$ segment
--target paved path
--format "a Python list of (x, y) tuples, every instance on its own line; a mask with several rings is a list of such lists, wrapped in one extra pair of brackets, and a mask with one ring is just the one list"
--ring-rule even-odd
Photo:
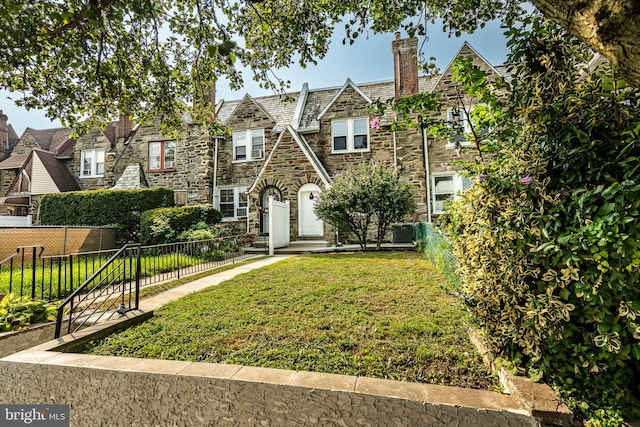
[(140, 300), (140, 309), (146, 312), (151, 311), (169, 302), (182, 297), (190, 293), (212, 286), (217, 285), (223, 281), (230, 279), (239, 274), (243, 273), (272, 264), (290, 257), (290, 255), (278, 255), (250, 263), (228, 270), (208, 276), (168, 290), (148, 298)]

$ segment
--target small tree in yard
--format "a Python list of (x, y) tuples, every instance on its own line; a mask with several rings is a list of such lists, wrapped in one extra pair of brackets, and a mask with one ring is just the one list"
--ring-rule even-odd
[(367, 231), (371, 225), (375, 225), (377, 230), (376, 247), (379, 249), (383, 239), (389, 229), (390, 225), (401, 220), (415, 208), (411, 184), (401, 182), (400, 169), (396, 166), (373, 162), (338, 175), (330, 188), (321, 195), (314, 209), (319, 218), (340, 230), (345, 231), (355, 237), (362, 248), (367, 249)]

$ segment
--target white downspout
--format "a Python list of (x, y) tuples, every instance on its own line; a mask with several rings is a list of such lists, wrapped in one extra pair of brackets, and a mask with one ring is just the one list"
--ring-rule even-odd
[(217, 176), (218, 150), (219, 136), (214, 134), (214, 157), (213, 180), (213, 197), (212, 199), (214, 208), (218, 209), (218, 205), (217, 200), (218, 197), (217, 192)]
[(429, 160), (428, 145), (428, 141), (425, 128), (422, 131), (423, 144), (425, 165), (425, 178), (427, 202), (427, 222), (430, 223), (432, 222), (431, 202), (430, 179), (430, 169)]

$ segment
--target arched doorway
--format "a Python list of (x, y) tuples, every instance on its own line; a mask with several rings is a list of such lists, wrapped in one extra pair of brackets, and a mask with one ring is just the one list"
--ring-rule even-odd
[(308, 183), (303, 185), (298, 192), (298, 236), (323, 236), (324, 232), (323, 221), (318, 218), (313, 209), (316, 201), (322, 191), (317, 184)]
[(269, 214), (268, 210), (269, 202), (269, 196), (274, 196), (274, 200), (278, 201), (282, 201), (282, 197), (281, 192), (276, 186), (270, 185), (265, 187), (260, 194), (260, 231), (262, 235), (268, 235), (269, 231)]

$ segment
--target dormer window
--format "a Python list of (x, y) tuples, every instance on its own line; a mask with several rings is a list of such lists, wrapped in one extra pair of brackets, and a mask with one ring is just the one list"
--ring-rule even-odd
[(369, 150), (369, 135), (368, 128), (369, 118), (354, 118), (356, 119), (338, 120), (332, 120), (332, 153), (362, 152)]
[(233, 131), (233, 160), (237, 162), (252, 161), (264, 159), (264, 152), (265, 148), (264, 137), (264, 129), (251, 129), (253, 130)]
[(81, 166), (80, 177), (85, 178), (100, 177), (104, 176), (105, 150), (83, 150), (81, 153)]

